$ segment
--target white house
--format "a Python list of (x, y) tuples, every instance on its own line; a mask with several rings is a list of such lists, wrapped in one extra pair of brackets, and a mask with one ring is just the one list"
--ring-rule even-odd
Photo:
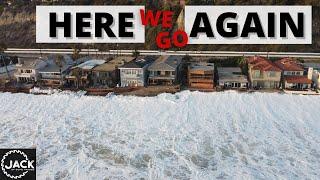
[(314, 70), (312, 76), (312, 80), (314, 84), (314, 88), (319, 89), (320, 89), (320, 71), (316, 70)]
[(320, 63), (303, 63), (304, 68), (305, 72), (306, 75), (307, 73), (308, 78), (311, 79), (312, 79), (313, 85), (314, 88), (319, 89), (320, 89)]
[(245, 76), (242, 72), (241, 68), (237, 67), (218, 67), (217, 69), (218, 73), (219, 81), (218, 79), (219, 86), (224, 88), (227, 89), (245, 89), (249, 87), (249, 84), (247, 76)]
[(133, 86), (145, 86), (147, 81), (147, 69), (149, 65), (155, 61), (155, 58), (151, 56), (148, 56), (144, 57), (140, 57), (123, 65), (124, 66), (119, 67), (120, 71), (120, 82), (122, 87)]
[(14, 74), (15, 79), (16, 77), (17, 82), (22, 83), (26, 83), (37, 82), (39, 79), (39, 70), (46, 67), (47, 66), (47, 62), (40, 58), (28, 58), (20, 59), (19, 57), (18, 64), (16, 64), (16, 71)]

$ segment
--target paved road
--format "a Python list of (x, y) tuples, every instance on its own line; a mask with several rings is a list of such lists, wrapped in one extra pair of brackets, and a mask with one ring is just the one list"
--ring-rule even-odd
[[(139, 50), (140, 55), (178, 55), (183, 56), (187, 55), (192, 56), (220, 57), (232, 57), (251, 56), (260, 55), (258, 56), (279, 57), (288, 57), (305, 58), (320, 59), (320, 53), (303, 53), (281, 52), (243, 52), (221, 51), (168, 51), (146, 50)], [(8, 48), (5, 52), (9, 54), (20, 55), (30, 55), (51, 54), (73, 54), (73, 49), (26, 49)], [(80, 54), (99, 55), (132, 55), (133, 50), (118, 50), (100, 51), (96, 49), (82, 49)]]

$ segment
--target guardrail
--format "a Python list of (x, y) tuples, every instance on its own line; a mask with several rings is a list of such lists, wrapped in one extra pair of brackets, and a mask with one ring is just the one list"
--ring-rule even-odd
[[(187, 55), (191, 56), (214, 57), (232, 57), (251, 56), (260, 55), (258, 56), (275, 57), (285, 57), (308, 58), (320, 58), (320, 53), (310, 53), (288, 52), (247, 52), (225, 51), (168, 51), (146, 50), (137, 50), (140, 55), (174, 55), (183, 56)], [(74, 49), (26, 49), (12, 48), (8, 48), (4, 53), (13, 54), (69, 54), (73, 54)], [(100, 51), (97, 49), (81, 49), (80, 54), (99, 55), (132, 55), (136, 50), (116, 50)]]

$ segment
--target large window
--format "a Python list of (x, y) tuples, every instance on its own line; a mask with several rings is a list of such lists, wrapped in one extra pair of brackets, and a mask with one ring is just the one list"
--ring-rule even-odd
[(274, 71), (270, 71), (268, 74), (269, 77), (276, 77), (276, 72)]
[(255, 78), (259, 78), (261, 75), (259, 70), (255, 70), (254, 72), (254, 76)]

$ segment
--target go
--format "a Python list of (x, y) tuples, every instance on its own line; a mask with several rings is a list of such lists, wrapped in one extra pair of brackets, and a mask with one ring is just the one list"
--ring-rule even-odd
[(168, 49), (172, 47), (172, 43), (175, 47), (177, 47), (181, 48), (186, 46), (188, 43), (188, 35), (183, 31), (179, 30), (175, 32), (174, 32), (171, 38), (169, 32), (161, 32), (157, 35), (156, 40), (157, 46), (162, 49)]

